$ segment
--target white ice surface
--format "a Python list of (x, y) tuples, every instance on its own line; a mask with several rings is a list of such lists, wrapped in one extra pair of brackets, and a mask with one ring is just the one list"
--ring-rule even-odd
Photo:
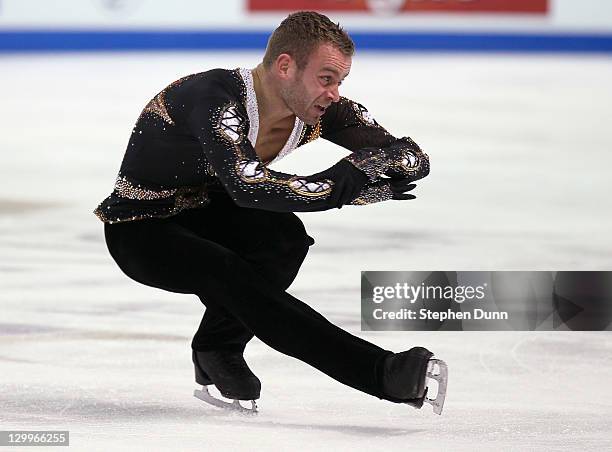
[[(612, 337), (609, 332), (359, 332), (359, 270), (611, 270), (612, 60), (608, 57), (358, 55), (342, 93), (365, 104), (378, 121), (397, 135), (410, 135), (431, 155), (432, 174), (417, 187), (418, 200), (300, 215), (316, 242), (290, 292), (350, 332), (396, 352), (418, 344), (429, 347), (450, 365), (450, 383), (444, 416), (374, 399), (342, 385), (300, 362), (277, 353), (255, 339), (247, 348), (247, 360), (264, 385), (256, 419), (222, 412), (195, 399), (189, 344), (204, 309), (195, 296), (171, 294), (139, 285), (123, 275), (106, 252), (101, 224), (90, 211), (111, 191), (131, 129), (143, 105), (165, 84), (183, 75), (214, 67), (254, 66), (256, 54), (193, 53), (177, 54), (135, 54), (0, 56), (1, 103), (0, 120), (0, 429), (70, 429), (71, 450), (612, 450)], [(275, 168), (302, 174), (312, 173), (338, 160), (345, 152), (322, 141), (295, 152)]]

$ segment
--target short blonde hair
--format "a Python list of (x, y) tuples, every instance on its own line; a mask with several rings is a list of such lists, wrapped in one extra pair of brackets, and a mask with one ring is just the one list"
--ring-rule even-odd
[(354, 43), (347, 33), (337, 24), (333, 23), (327, 16), (311, 11), (302, 11), (291, 14), (278, 26), (269, 39), (263, 61), (264, 67), (269, 68), (279, 55), (285, 53), (290, 55), (296, 62), (299, 69), (304, 69), (312, 52), (321, 44), (329, 44), (348, 56), (353, 56), (355, 49)]

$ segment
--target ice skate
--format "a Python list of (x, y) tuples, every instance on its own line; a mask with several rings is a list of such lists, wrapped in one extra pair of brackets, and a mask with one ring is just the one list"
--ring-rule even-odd
[[(441, 415), (446, 394), (448, 371), (446, 363), (438, 359), (432, 359), (433, 353), (422, 347), (415, 347), (407, 351), (390, 355), (385, 358), (383, 372), (383, 391), (387, 399), (394, 402), (407, 404), (416, 408), (421, 408), (424, 403), (432, 404), (434, 413)], [(435, 397), (427, 397), (431, 390), (433, 381), (437, 381), (437, 391)]]
[(445, 399), (448, 379), (448, 367), (444, 361), (437, 359), (429, 359), (426, 377), (437, 381), (438, 389), (434, 399), (427, 397), (427, 393), (430, 385), (427, 385), (424, 402), (431, 404), (433, 408), (433, 412), (436, 414), (441, 415)]
[[(247, 414), (255, 414), (259, 411), (255, 400), (260, 397), (261, 384), (259, 379), (254, 375), (245, 362), (241, 352), (221, 351), (209, 351), (203, 352), (193, 351), (192, 358), (194, 365), (196, 382), (204, 387), (200, 390), (194, 390), (194, 396), (199, 399), (214, 406)], [(218, 390), (222, 397), (234, 400), (231, 402), (216, 397), (210, 393), (207, 386), (214, 385)], [(250, 407), (241, 405), (240, 401), (250, 401)]]
[(250, 400), (251, 407), (243, 406), (238, 399), (234, 399), (233, 402), (225, 401), (210, 394), (206, 385), (200, 390), (194, 390), (194, 396), (208, 404), (231, 411), (247, 414), (258, 414), (258, 408), (255, 400)]

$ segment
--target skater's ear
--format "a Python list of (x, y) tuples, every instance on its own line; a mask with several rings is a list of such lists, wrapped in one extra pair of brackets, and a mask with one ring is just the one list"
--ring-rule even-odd
[(295, 61), (292, 56), (286, 53), (283, 53), (278, 56), (273, 64), (273, 68), (276, 76), (282, 80), (290, 80), (294, 77), (297, 70), (297, 65)]

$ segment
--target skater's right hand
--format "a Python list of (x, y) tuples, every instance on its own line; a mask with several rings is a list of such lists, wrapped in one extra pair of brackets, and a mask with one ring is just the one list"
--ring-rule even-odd
[(344, 159), (343, 159), (328, 169), (322, 172), (306, 178), (307, 180), (311, 179), (316, 180), (327, 179), (333, 182), (333, 185), (329, 200), (330, 205), (334, 207), (340, 208), (344, 205), (349, 203), (355, 199), (361, 192), (364, 187), (368, 182), (368, 178), (366, 174)]

